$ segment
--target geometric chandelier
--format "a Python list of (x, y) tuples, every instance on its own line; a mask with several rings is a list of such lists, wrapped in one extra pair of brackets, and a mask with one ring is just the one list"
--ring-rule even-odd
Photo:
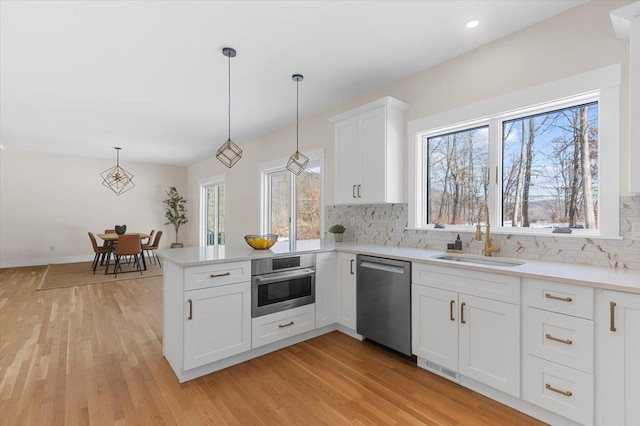
[(289, 171), (297, 176), (301, 174), (305, 169), (309, 162), (309, 158), (299, 152), (299, 87), (299, 82), (303, 80), (303, 75), (299, 74), (294, 74), (291, 79), (296, 82), (296, 149), (295, 153), (291, 155), (286, 166)]
[(236, 56), (236, 50), (229, 47), (225, 47), (222, 52), (228, 59), (228, 140), (220, 146), (216, 154), (216, 158), (229, 168), (233, 167), (242, 157), (242, 149), (231, 140), (231, 80), (230, 59)]
[(103, 180), (102, 184), (112, 190), (118, 196), (136, 186), (133, 182), (133, 175), (124, 169), (119, 164), (119, 153), (120, 147), (114, 147), (117, 152), (117, 164), (101, 173)]

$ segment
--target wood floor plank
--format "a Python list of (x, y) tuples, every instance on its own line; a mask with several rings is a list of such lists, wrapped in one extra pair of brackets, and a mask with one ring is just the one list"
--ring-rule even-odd
[(0, 425), (208, 425), (379, 425), (386, 424), (421, 425), (542, 425), (538, 421), (440, 377), (418, 368), (414, 362), (368, 342), (359, 342), (337, 331), (180, 385), (162, 354), (162, 277), (136, 278), (115, 282), (36, 291), (47, 267), (0, 269)]

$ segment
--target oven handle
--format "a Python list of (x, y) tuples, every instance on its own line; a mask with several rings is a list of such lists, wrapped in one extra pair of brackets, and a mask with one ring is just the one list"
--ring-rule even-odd
[(260, 275), (254, 276), (253, 278), (255, 283), (259, 285), (299, 278), (315, 275), (315, 270), (311, 268), (298, 269), (298, 270), (282, 272)]

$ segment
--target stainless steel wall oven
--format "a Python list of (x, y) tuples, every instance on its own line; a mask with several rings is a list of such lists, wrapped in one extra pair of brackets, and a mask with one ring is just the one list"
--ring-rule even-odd
[(251, 314), (253, 318), (309, 304), (315, 303), (315, 254), (300, 254), (291, 256), (252, 260), (252, 301)]

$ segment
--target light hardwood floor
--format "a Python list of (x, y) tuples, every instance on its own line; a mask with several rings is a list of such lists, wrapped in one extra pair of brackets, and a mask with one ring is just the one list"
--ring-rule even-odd
[(162, 281), (160, 277), (41, 291), (34, 291), (46, 267), (0, 269), (0, 424), (5, 425), (226, 425), (354, 424), (361, 425), (397, 424), (458, 425), (538, 425), (543, 423), (418, 368), (415, 364), (368, 342), (360, 342), (337, 332), (320, 337), (183, 384), (179, 383), (162, 355)]

